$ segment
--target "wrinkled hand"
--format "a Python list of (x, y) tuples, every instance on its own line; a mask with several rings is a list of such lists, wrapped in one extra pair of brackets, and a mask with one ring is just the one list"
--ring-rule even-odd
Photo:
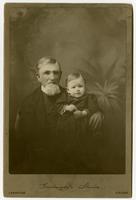
[(70, 105), (66, 105), (64, 109), (65, 109), (65, 111), (73, 112), (77, 110), (77, 107), (75, 105), (71, 104)]
[(102, 123), (102, 122), (104, 118), (103, 114), (101, 112), (97, 112), (95, 113), (91, 116), (89, 120), (89, 124), (91, 127), (91, 128), (95, 130), (96, 129), (101, 127)]

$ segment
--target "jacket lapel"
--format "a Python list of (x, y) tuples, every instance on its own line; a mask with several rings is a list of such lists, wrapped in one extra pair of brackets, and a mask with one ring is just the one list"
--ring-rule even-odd
[(41, 130), (45, 130), (45, 129), (47, 126), (47, 115), (45, 106), (43, 96), (43, 94), (40, 88), (39, 88), (38, 92), (37, 90), (35, 105), (35, 111), (37, 122), (38, 127), (39, 125), (38, 129)]

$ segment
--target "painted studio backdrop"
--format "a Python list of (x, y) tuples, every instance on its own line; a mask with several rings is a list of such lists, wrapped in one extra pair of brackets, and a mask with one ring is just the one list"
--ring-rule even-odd
[(73, 71), (78, 70), (84, 75), (87, 83), (88, 92), (96, 94), (100, 108), (104, 111), (103, 139), (101, 141), (101, 147), (99, 150), (100, 155), (102, 155), (103, 169), (97, 173), (114, 173), (125, 173), (125, 106), (126, 61), (126, 24), (125, 7), (88, 6), (78, 5), (79, 6), (67, 5), (56, 6), (46, 5), (30, 5), (28, 6), (13, 7), (10, 11), (9, 16), (10, 54), (10, 108), (9, 115), (10, 119), (10, 165), (12, 168), (12, 154), (14, 154), (14, 129), (16, 116), (19, 108), (24, 98), (32, 92), (39, 85), (33, 73), (33, 67), (39, 59), (44, 56), (50, 56), (57, 59), (60, 62), (63, 72), (61, 80), (61, 85), (65, 88), (65, 80), (67, 75)]

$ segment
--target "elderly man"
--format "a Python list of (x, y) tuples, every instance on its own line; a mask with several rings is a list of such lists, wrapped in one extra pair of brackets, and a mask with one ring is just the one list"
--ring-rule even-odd
[[(36, 76), (38, 81), (40, 82), (41, 86), (35, 90), (32, 94), (25, 99), (19, 112), (17, 116), (16, 125), (17, 146), (16, 148), (17, 152), (16, 173), (71, 173), (70, 168), (72, 169), (73, 167), (70, 160), (66, 160), (65, 155), (63, 152), (62, 145), (61, 146), (58, 134), (56, 130), (57, 124), (58, 114), (56, 106), (56, 100), (66, 91), (59, 85), (60, 79), (62, 74), (60, 64), (54, 59), (48, 57), (44, 57), (39, 60), (36, 66)], [(100, 114), (97, 114), (92, 117), (92, 125), (99, 125), (101, 122), (101, 118)]]

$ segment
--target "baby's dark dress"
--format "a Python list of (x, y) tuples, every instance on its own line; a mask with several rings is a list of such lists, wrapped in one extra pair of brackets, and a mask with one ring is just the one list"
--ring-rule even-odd
[[(64, 93), (58, 100), (57, 103), (57, 107), (58, 111), (60, 114), (57, 124), (57, 133), (60, 138), (62, 149), (66, 154), (68, 160), (70, 158), (72, 164), (73, 162), (75, 167), (79, 169), (80, 167), (83, 168), (82, 164), (83, 165), (86, 165), (85, 159), (87, 161), (88, 157), (92, 151), (92, 149), (90, 149), (92, 137), (92, 131), (90, 127), (89, 126), (89, 119), (92, 115), (98, 111), (100, 111), (97, 102), (95, 95), (91, 94), (86, 94), (83, 96), (79, 98), (75, 98), (68, 95)], [(67, 111), (62, 114), (63, 106), (65, 105), (69, 105), (72, 104), (76, 106), (78, 110), (82, 111), (84, 110), (88, 110), (88, 115), (84, 117), (80, 118), (75, 118), (72, 112)]]

